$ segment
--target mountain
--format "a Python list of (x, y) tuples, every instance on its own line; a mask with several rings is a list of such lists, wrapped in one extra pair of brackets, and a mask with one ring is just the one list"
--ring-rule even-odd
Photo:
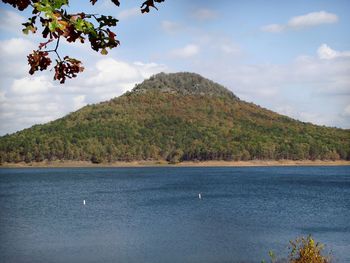
[(62, 118), (43, 125), (37, 125), (13, 134), (0, 137), (0, 162), (28, 162), (48, 160), (87, 160), (95, 163), (119, 161), (144, 160), (167, 160), (171, 162), (190, 160), (239, 160), (262, 159), (291, 159), (296, 160), (313, 159), (350, 159), (350, 130), (332, 128), (301, 122), (241, 100), (230, 91), (220, 85), (193, 73), (178, 73), (170, 74), (160, 73), (138, 85), (131, 91), (121, 96), (102, 103), (87, 106)]

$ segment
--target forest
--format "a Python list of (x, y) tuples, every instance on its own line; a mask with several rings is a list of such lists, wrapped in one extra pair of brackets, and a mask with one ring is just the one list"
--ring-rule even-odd
[(340, 160), (350, 160), (350, 130), (315, 125), (298, 121), (263, 108), (255, 104), (242, 101), (230, 91), (220, 85), (193, 73), (160, 73), (135, 86), (132, 91), (105, 102), (86, 106), (64, 117), (46, 124), (35, 126), (0, 138), (0, 163), (34, 162), (62, 160), (90, 161), (94, 163), (102, 163), (120, 161), (149, 160), (165, 160), (171, 163), (186, 161), (229, 160)]

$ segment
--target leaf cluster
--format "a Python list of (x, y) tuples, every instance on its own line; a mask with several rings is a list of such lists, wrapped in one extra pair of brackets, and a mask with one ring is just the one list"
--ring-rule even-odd
[(65, 58), (64, 56), (64, 60), (57, 62), (56, 66), (54, 67), (55, 71), (54, 80), (60, 80), (60, 83), (63, 84), (68, 76), (68, 78), (75, 78), (78, 73), (83, 71), (84, 69), (85, 68), (81, 66), (81, 61), (66, 56)]
[[(58, 56), (56, 60), (54, 79), (60, 81), (61, 84), (65, 82), (66, 78), (72, 78), (76, 77), (77, 73), (82, 72), (84, 68), (80, 66), (81, 62), (76, 59), (66, 57), (62, 60), (58, 52), (60, 38), (65, 38), (67, 42), (72, 43), (78, 41), (82, 43), (89, 41), (91, 49), (104, 55), (108, 54), (108, 50), (117, 47), (121, 42), (116, 38), (117, 34), (111, 30), (118, 24), (118, 19), (111, 16), (92, 14), (87, 14), (83, 12), (75, 13), (68, 13), (69, 0), (22, 0), (18, 1), (10, 0), (1, 0), (5, 3), (9, 4), (22, 11), (28, 8), (32, 9), (32, 16), (28, 18), (27, 22), (21, 24), (24, 26), (23, 33), (25, 34), (37, 32), (39, 26), (43, 38), (47, 40), (39, 44), (38, 49), (33, 51), (28, 57), (28, 63), (30, 67), (29, 73), (32, 74), (39, 70), (46, 70), (52, 61), (49, 57), (49, 53), (54, 53)], [(151, 6), (156, 9), (155, 2), (159, 3), (165, 0), (149, 0), (144, 2), (141, 7), (141, 13), (148, 12)], [(57, 46), (53, 49), (47, 49), (47, 45), (55, 41)], [(121, 5), (118, 0), (111, 0), (117, 6)], [(94, 5), (98, 0), (89, 0)], [(72, 63), (73, 60), (80, 63)]]
[(21, 11), (25, 10), (33, 1), (31, 0), (3, 0), (4, 3), (7, 3), (11, 5), (15, 8), (19, 9)]

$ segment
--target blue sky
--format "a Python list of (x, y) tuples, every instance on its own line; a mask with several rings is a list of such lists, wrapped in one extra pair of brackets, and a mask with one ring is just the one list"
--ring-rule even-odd
[(0, 134), (11, 133), (38, 123), (43, 123), (60, 117), (85, 105), (102, 101), (120, 95), (151, 75), (162, 71), (169, 72), (187, 71), (196, 72), (225, 86), (243, 99), (300, 120), (323, 125), (350, 128), (350, 2), (333, 0), (323, 1), (308, 0), (300, 1), (238, 1), (168, 0), (158, 5), (159, 11), (152, 10), (150, 14), (140, 14), (139, 6), (142, 1), (121, 1), (121, 7), (116, 7), (108, 0), (101, 0), (93, 7), (87, 1), (70, 1), (71, 12), (81, 11), (113, 15), (120, 20), (115, 30), (121, 46), (109, 52), (108, 56), (103, 56), (91, 50), (88, 45), (75, 44), (71, 45), (63, 43), (60, 48), (60, 53), (68, 54), (82, 60), (87, 70), (76, 79), (67, 81), (63, 86), (52, 80), (52, 72), (44, 72), (29, 77), (26, 56), (41, 41), (39, 35), (26, 36), (21, 33), (20, 23), (25, 19), (26, 13), (17, 11), (8, 5), (0, 3), (0, 41), (2, 73), (0, 91)]

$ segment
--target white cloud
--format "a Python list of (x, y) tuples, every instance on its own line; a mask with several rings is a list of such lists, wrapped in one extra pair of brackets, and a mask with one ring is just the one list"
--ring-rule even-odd
[(199, 49), (203, 48), (206, 52), (207, 55), (212, 55), (216, 59), (221, 58), (228, 59), (232, 59), (232, 56), (239, 56), (243, 54), (241, 47), (235, 42), (234, 42), (232, 38), (217, 32), (216, 33), (200, 32), (194, 38), (197, 45)]
[(192, 57), (196, 55), (200, 52), (200, 49), (198, 45), (193, 44), (189, 44), (182, 48), (176, 49), (175, 49), (170, 52), (171, 57), (176, 58), (188, 58)]
[(350, 51), (344, 51), (342, 52), (334, 50), (331, 48), (326, 44), (323, 44), (318, 48), (317, 53), (320, 59), (332, 59), (340, 57), (350, 57)]
[(161, 22), (161, 27), (165, 32), (169, 33), (173, 33), (179, 31), (181, 28), (181, 26), (177, 23), (171, 21), (165, 20)]
[(81, 108), (86, 105), (85, 97), (87, 96), (83, 95), (78, 95), (74, 97), (73, 98), (73, 110), (77, 110)]
[[(346, 115), (344, 110), (345, 106), (349, 104), (350, 98), (350, 57), (344, 56), (340, 59), (323, 59), (317, 56), (300, 56), (290, 63), (282, 64), (243, 64), (240, 62), (228, 64), (228, 60), (222, 60), (217, 58), (205, 61), (201, 60), (194, 65), (195, 71), (226, 86), (242, 99), (247, 101), (251, 101), (270, 109), (300, 120), (326, 125), (350, 128), (350, 116)], [(213, 63), (216, 67), (213, 71)], [(289, 110), (285, 107), (289, 106)]]
[(219, 45), (220, 50), (226, 54), (230, 54), (237, 55), (241, 53), (241, 50), (238, 45), (236, 45), (228, 41), (226, 41), (220, 44)]
[(285, 26), (277, 24), (269, 24), (271, 25), (266, 25), (262, 27), (261, 28), (262, 31), (266, 32), (277, 33), (283, 31), (285, 28)]
[(96, 64), (97, 74), (90, 77), (88, 77), (87, 84), (92, 85), (103, 85), (107, 83), (122, 81), (129, 81), (134, 79), (138, 77), (139, 73), (137, 69), (128, 63), (109, 58), (99, 60)]
[(10, 38), (12, 39), (5, 40), (1, 40), (0, 43), (0, 52), (2, 57), (16, 57), (26, 55), (34, 49), (35, 49), (35, 45), (30, 41), (23, 38)]
[(331, 125), (330, 120), (331, 116), (315, 112), (312, 112), (301, 110), (297, 108), (293, 105), (281, 105), (283, 106), (276, 107), (276, 111), (281, 114), (285, 115), (304, 122), (309, 122), (315, 124), (324, 125), (326, 124)]
[(332, 24), (338, 22), (339, 19), (337, 15), (332, 13), (329, 13), (325, 11), (321, 11), (317, 12), (312, 12), (304, 15), (293, 17), (286, 23), (288, 24), (271, 24), (260, 27), (263, 32), (278, 33), (288, 29), (300, 29), (302, 28), (318, 26), (324, 24)]
[(42, 123), (61, 117), (66, 107), (70, 107), (72, 105), (71, 100), (67, 97), (58, 96), (56, 91), (60, 87), (54, 87), (50, 80), (42, 76), (36, 77), (26, 77), (14, 80), (8, 89), (2, 87), (4, 95), (0, 105), (0, 110), (1, 134), (11, 132), (32, 126), (34, 124)]
[(22, 30), (23, 28), (22, 23), (26, 22), (25, 21), (25, 18), (15, 12), (2, 9), (0, 9), (0, 30), (10, 32), (16, 34), (22, 34)]
[(123, 20), (137, 16), (141, 15), (141, 12), (139, 8), (130, 8), (132, 9), (128, 9), (121, 11), (118, 15), (118, 19)]
[(168, 70), (166, 69), (168, 68), (164, 65), (162, 65), (155, 63), (148, 63), (138, 62), (134, 62), (133, 65), (134, 66), (139, 70), (140, 76), (144, 79), (148, 78), (153, 75), (160, 72)]
[(6, 40), (0, 40), (0, 65), (6, 65), (1, 67), (0, 78), (0, 82), (3, 86), (4, 79), (11, 79), (15, 78), (22, 77), (28, 74), (29, 68), (26, 56), (36, 47), (31, 41), (21, 38), (14, 38)]
[(308, 27), (313, 26), (317, 26), (323, 24), (330, 24), (335, 23), (339, 20), (338, 19), (337, 15), (323, 11), (318, 11), (320, 12), (312, 12), (305, 15), (293, 17), (288, 22), (288, 26), (294, 28)]
[(27, 96), (37, 94), (41, 94), (48, 91), (52, 88), (52, 84), (44, 77), (42, 76), (38, 76), (40, 77), (27, 77), (20, 79), (16, 79), (14, 80), (10, 90), (16, 95), (23, 96), (23, 95)]
[(203, 8), (195, 10), (192, 14), (192, 18), (193, 17), (196, 19), (201, 21), (214, 19), (219, 15), (214, 11), (209, 9)]
[(90, 103), (94, 103), (112, 98), (132, 89), (136, 84), (142, 82), (145, 78), (149, 78), (151, 75), (167, 70), (166, 66), (153, 63), (144, 63), (140, 62), (130, 63), (110, 58), (99, 60), (96, 64), (95, 69), (91, 69), (91, 72), (87, 73), (90, 75), (85, 80), (83, 89), (89, 86), (89, 91), (86, 95), (86, 100)]
[(110, 58), (98, 60), (94, 66), (87, 70), (87, 72), (79, 75), (78, 79), (68, 80), (65, 85), (61, 85), (51, 80), (52, 77), (51, 72), (47, 72), (29, 77), (26, 72), (25, 76), (16, 78), (12, 77), (8, 87), (2, 83), (0, 93), (0, 124), (1, 122), (0, 134), (10, 133), (36, 124), (48, 122), (63, 116), (84, 106), (89, 103), (95, 103), (110, 99), (132, 89), (136, 83), (139, 83), (152, 75), (166, 70), (166, 66), (153, 63), (146, 63), (140, 62), (130, 63)]
[(141, 82), (152, 75), (167, 70), (166, 66), (153, 63), (146, 63), (138, 62), (130, 63), (110, 58), (102, 59), (97, 62), (94, 68), (90, 69), (90, 72), (87, 72), (88, 76), (83, 82), (83, 87), (76, 87), (76, 91), (80, 92), (88, 87), (90, 88), (86, 94), (86, 101), (89, 103), (94, 103), (109, 99), (120, 95), (127, 91), (131, 90), (136, 84)]
[(344, 109), (342, 113), (343, 116), (346, 117), (350, 118), (350, 104), (348, 105), (344, 108)]

